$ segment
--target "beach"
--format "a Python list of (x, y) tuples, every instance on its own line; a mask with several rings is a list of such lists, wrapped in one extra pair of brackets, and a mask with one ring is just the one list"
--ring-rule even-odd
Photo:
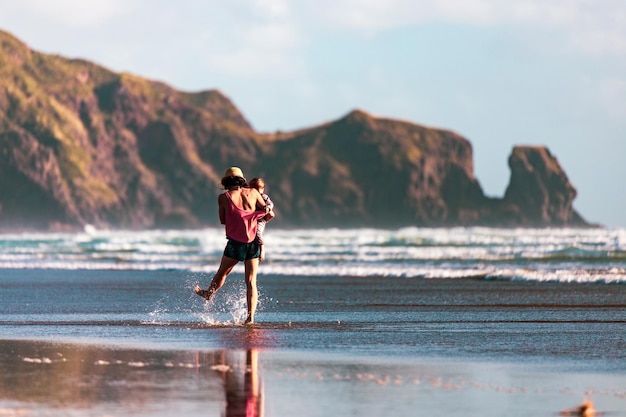
[[(391, 231), (392, 239), (354, 244), (354, 236), (328, 231), (322, 242), (306, 237), (281, 245), (268, 243), (268, 261), (260, 267), (257, 324), (242, 325), (246, 313), (242, 271), (235, 271), (211, 304), (192, 293), (194, 284), (208, 284), (220, 247), (207, 238), (202, 251), (193, 247), (195, 234), (142, 237), (118, 234), (104, 236), (4, 237), (0, 255), (0, 349), (0, 416), (156, 416), (321, 415), (553, 416), (591, 399), (598, 411), (611, 416), (626, 416), (626, 287), (623, 282), (621, 234), (600, 246), (597, 235), (565, 235), (591, 240), (588, 253), (565, 242), (565, 250), (550, 240), (551, 253), (518, 259), (485, 259), (484, 243), (458, 243), (473, 233), (460, 230), (447, 245), (416, 237), (411, 241)], [(533, 243), (520, 238), (527, 253), (535, 253), (550, 235), (537, 233)], [(488, 253), (521, 252), (516, 248), (508, 249), (500, 240)], [(298, 261), (289, 260), (289, 250), (311, 247)], [(389, 266), (387, 275), (379, 272), (388, 265), (403, 265), (404, 275)], [(412, 262), (397, 258), (401, 252), (411, 252)], [(513, 279), (501, 272), (520, 269)], [(425, 271), (441, 271), (442, 276), (425, 276)], [(453, 260), (449, 252), (470, 254)], [(348, 268), (354, 252), (363, 254)], [(281, 237), (299, 235), (275, 231)], [(432, 255), (421, 259), (420, 249)], [(609, 254), (606, 245), (618, 245)]]
[[(613, 415), (624, 415), (624, 377), (618, 373), (569, 371), (566, 366), (544, 367), (506, 362), (485, 362), (453, 359), (448, 361), (413, 358), (377, 358), (327, 354), (323, 352), (299, 352), (275, 350), (162, 350), (41, 342), (5, 342), (1, 362), (3, 370), (0, 415), (116, 415), (165, 416), (180, 413), (191, 416), (290, 415), (315, 416), (332, 415), (416, 415), (423, 414), (443, 416), (480, 415), (502, 415), (521, 416), (552, 415), (580, 403), (586, 397), (592, 398), (596, 407)], [(236, 407), (243, 401), (256, 409), (247, 414)]]

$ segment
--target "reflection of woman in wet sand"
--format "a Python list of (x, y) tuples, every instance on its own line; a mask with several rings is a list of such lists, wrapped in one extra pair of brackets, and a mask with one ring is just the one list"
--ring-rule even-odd
[(238, 377), (232, 371), (226, 374), (225, 388), (226, 392), (226, 417), (238, 417), (242, 416), (249, 417), (263, 417), (263, 399), (258, 372), (258, 350), (248, 350), (246, 353), (246, 367), (244, 373), (243, 388)]
[[(263, 417), (264, 413), (263, 394), (258, 371), (258, 351), (253, 349), (245, 351), (246, 359), (245, 366), (242, 370), (236, 363), (241, 361), (233, 359), (234, 354), (239, 354), (240, 352), (225, 351), (209, 353), (209, 362), (212, 363), (211, 369), (220, 372), (224, 382), (224, 392), (226, 400), (225, 417)], [(241, 377), (243, 374), (243, 382)]]

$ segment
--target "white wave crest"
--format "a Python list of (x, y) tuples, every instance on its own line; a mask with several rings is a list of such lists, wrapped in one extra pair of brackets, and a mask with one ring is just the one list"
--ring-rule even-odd
[[(260, 275), (386, 277), (431, 278), (456, 278), (484, 276), (488, 278), (539, 281), (626, 283), (623, 266), (626, 262), (626, 229), (503, 229), (481, 228), (405, 228), (397, 230), (357, 229), (312, 229), (282, 230), (268, 228), (265, 236), (267, 261), (260, 265)], [(125, 270), (175, 270), (212, 273), (216, 270), (225, 244), (224, 229), (213, 228), (189, 231), (109, 231), (86, 227), (84, 233), (70, 233), (0, 234), (0, 269)], [(238, 265), (234, 272), (243, 273), (243, 266)]]

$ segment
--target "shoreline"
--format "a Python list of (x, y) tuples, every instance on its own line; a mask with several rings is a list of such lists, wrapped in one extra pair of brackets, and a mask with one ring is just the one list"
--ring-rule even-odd
[[(624, 376), (624, 388), (626, 392), (626, 363), (620, 358), (599, 356), (595, 358), (553, 354), (512, 354), (494, 353), (490, 355), (450, 349), (437, 352), (409, 351), (389, 346), (382, 350), (344, 348), (333, 346), (322, 347), (308, 345), (304, 347), (277, 344), (263, 333), (273, 329), (283, 330), (292, 327), (292, 324), (258, 323), (252, 326), (232, 323), (210, 324), (197, 323), (194, 327), (171, 325), (148, 324), (152, 328), (176, 328), (188, 332), (221, 332), (229, 336), (199, 340), (191, 338), (178, 341), (171, 337), (155, 338), (147, 338), (143, 334), (134, 339), (125, 334), (117, 337), (110, 335), (100, 337), (92, 335), (76, 334), (72, 337), (53, 334), (38, 337), (30, 336), (7, 335), (2, 332), (3, 323), (0, 322), (0, 347), (8, 343), (16, 343), (28, 346), (66, 347), (71, 350), (133, 351), (142, 352), (168, 352), (172, 354), (186, 354), (202, 352), (255, 350), (278, 356), (313, 359), (322, 359), (331, 362), (354, 360), (361, 363), (402, 365), (417, 361), (430, 364), (481, 364), (493, 366), (520, 367), (530, 370), (564, 373), (582, 373)], [(125, 325), (118, 324), (111, 326), (126, 327)]]
[[(240, 275), (229, 281), (213, 303), (203, 302), (191, 289), (208, 276), (183, 274), (175, 271), (129, 271), (3, 270), (0, 295), (0, 417), (66, 415), (74, 417), (131, 416), (242, 416), (250, 406), (254, 416), (326, 417), (330, 415), (395, 416), (429, 415), (433, 416), (530, 417), (552, 415), (575, 408), (588, 397), (599, 411), (615, 417), (626, 417), (626, 357), (624, 351), (625, 285), (584, 285), (565, 283), (363, 277), (349, 278), (269, 275), (261, 280), (258, 322), (249, 326), (241, 325), (246, 311), (245, 287)], [(148, 253), (169, 252), (170, 246), (157, 246)], [(143, 255), (140, 247), (128, 246), (130, 253)], [(326, 251), (328, 242), (318, 241)]]

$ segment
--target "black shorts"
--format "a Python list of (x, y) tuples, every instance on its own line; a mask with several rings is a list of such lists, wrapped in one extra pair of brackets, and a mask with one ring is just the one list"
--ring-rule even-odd
[(260, 245), (255, 241), (248, 243), (244, 243), (236, 241), (232, 239), (228, 238), (228, 242), (226, 246), (223, 254), (227, 257), (235, 259), (239, 261), (244, 261), (250, 259), (259, 258), (260, 254)]

